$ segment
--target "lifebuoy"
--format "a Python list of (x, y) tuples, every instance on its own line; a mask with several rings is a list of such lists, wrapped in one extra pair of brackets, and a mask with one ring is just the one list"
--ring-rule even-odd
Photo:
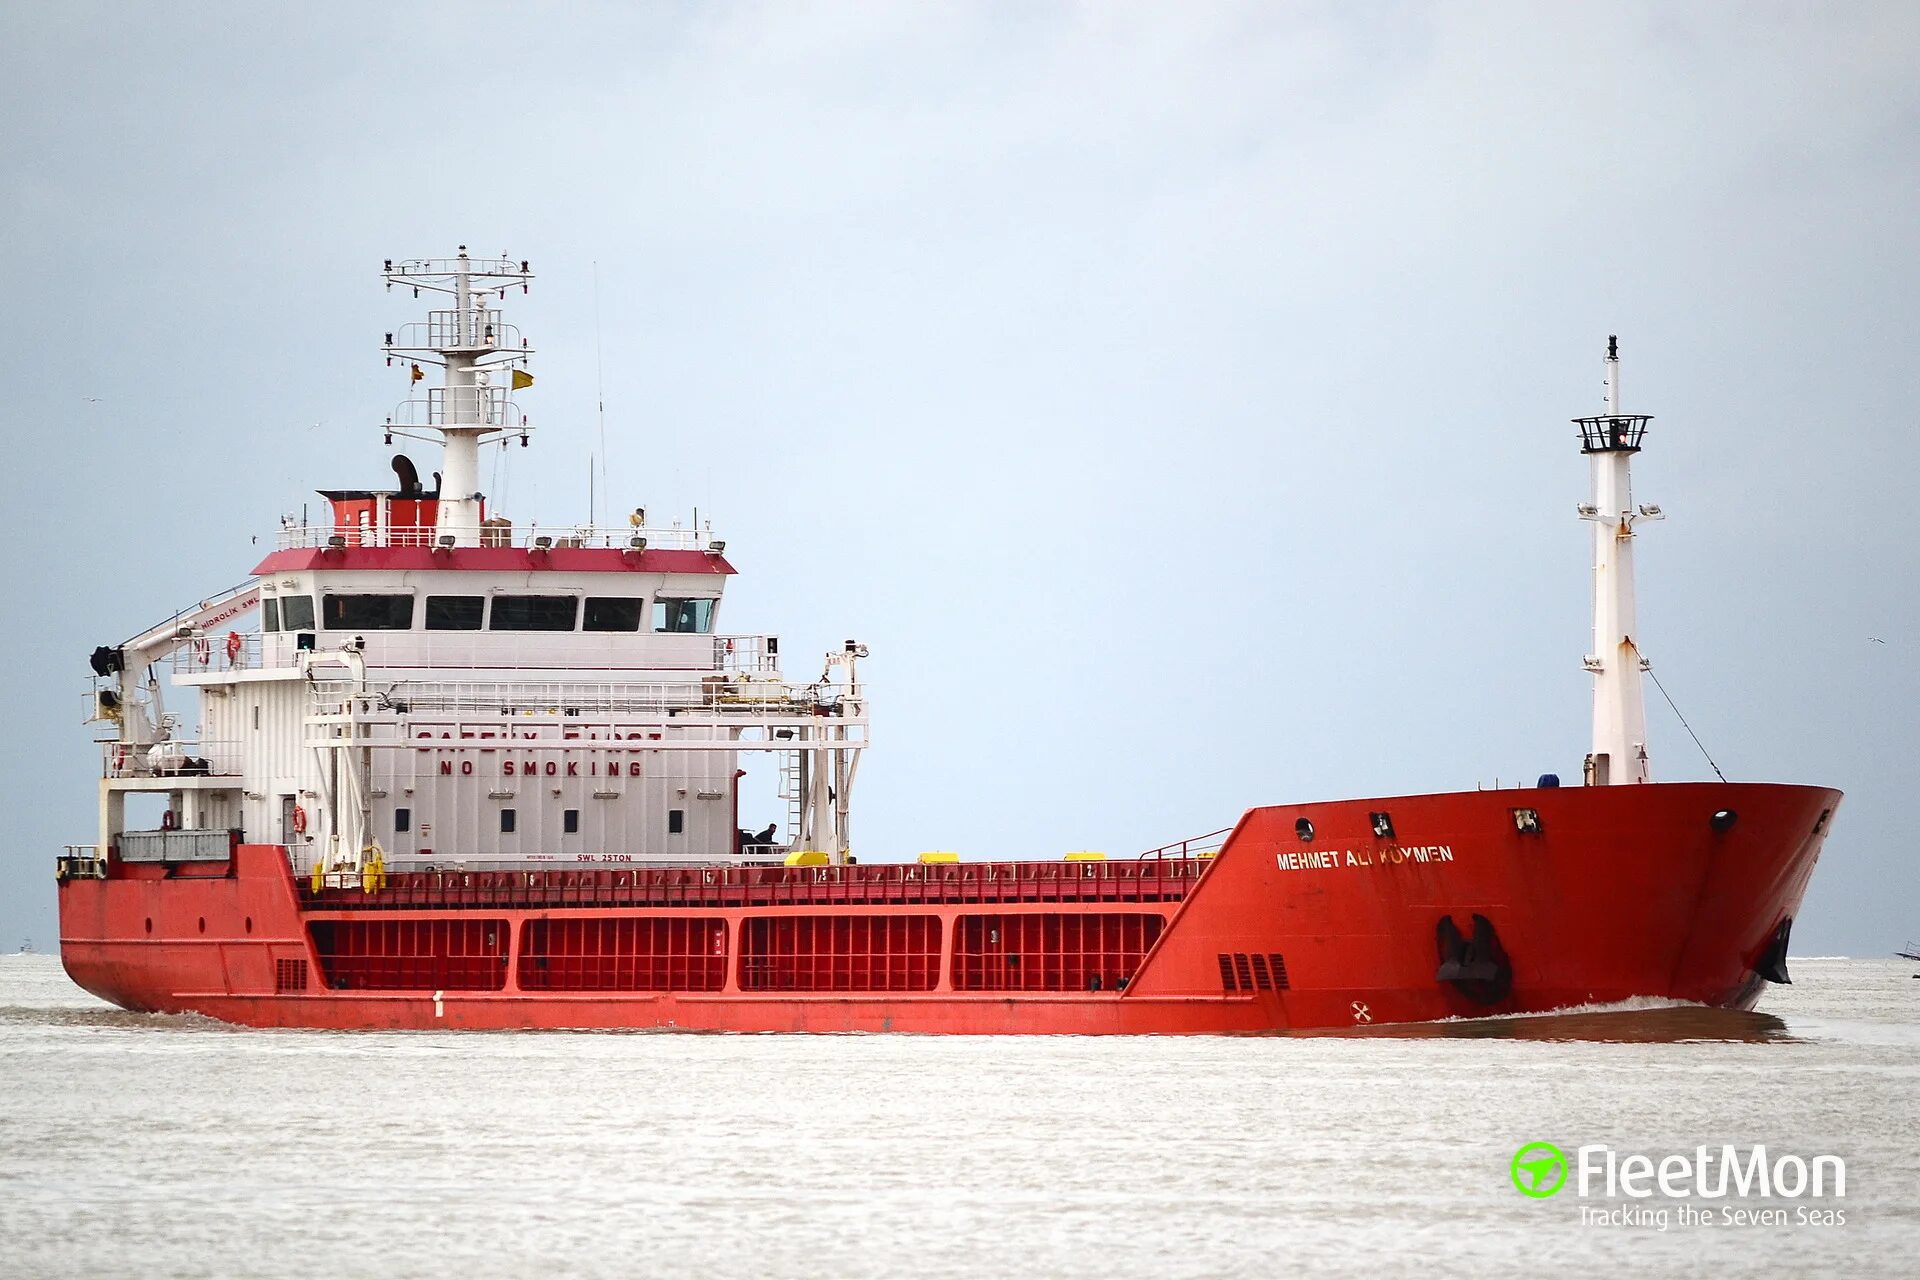
[(227, 659), (230, 665), (234, 663), (242, 651), (243, 645), (243, 639), (237, 631), (230, 631), (226, 638), (225, 646)]
[(308, 828), (308, 818), (303, 806), (295, 805), (291, 812), (291, 823), (295, 834), (304, 834)]
[(176, 818), (174, 812), (170, 809), (163, 812), (161, 823), (161, 830), (166, 831), (173, 831), (176, 826)]

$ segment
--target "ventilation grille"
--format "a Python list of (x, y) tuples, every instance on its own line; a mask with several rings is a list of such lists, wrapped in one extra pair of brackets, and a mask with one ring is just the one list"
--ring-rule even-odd
[(1282, 990), (1289, 989), (1290, 985), (1284, 959), (1281, 954), (1217, 953), (1223, 990), (1228, 992)]
[(290, 992), (307, 990), (308, 984), (308, 962), (304, 959), (276, 959), (275, 980), (275, 992)]

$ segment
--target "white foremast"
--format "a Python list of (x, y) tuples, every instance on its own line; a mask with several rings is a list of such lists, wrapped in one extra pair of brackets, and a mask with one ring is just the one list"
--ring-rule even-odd
[(1633, 506), (1629, 461), (1639, 450), (1649, 415), (1626, 414), (1621, 409), (1619, 360), (1616, 337), (1610, 337), (1605, 367), (1605, 414), (1573, 420), (1581, 428), (1582, 448), (1591, 461), (1591, 499), (1579, 507), (1580, 516), (1593, 524), (1593, 646), (1583, 665), (1594, 675), (1592, 745), (1584, 767), (1587, 786), (1651, 782), (1642, 673), (1651, 667), (1636, 643), (1633, 545), (1635, 520), (1662, 518), (1658, 506)]

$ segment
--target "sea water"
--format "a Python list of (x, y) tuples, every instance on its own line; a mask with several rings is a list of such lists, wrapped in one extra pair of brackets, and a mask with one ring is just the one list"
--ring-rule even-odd
[[(1795, 986), (1771, 990), (1754, 1015), (1667, 1004), (1318, 1036), (1147, 1038), (244, 1031), (200, 1018), (125, 1014), (75, 989), (52, 957), (0, 956), (0, 1277), (963, 1276), (1275, 1276), (1298, 1272), (1401, 1274), (1551, 1273), (1571, 1265), (1611, 1272), (1750, 1274), (1912, 1274), (1920, 1252), (1920, 963), (1794, 959)], [(1578, 1195), (1577, 1177), (1542, 1199), (1516, 1189), (1515, 1151), (1536, 1140), (1648, 1158), (1765, 1144), (1769, 1157), (1841, 1157), (1845, 1196), (1720, 1199)]]

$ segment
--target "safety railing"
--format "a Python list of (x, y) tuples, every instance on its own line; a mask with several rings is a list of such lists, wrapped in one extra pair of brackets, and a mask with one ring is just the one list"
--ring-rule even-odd
[(229, 630), (190, 638), (174, 650), (169, 660), (174, 675), (198, 675), (228, 671), (258, 669), (262, 666), (263, 651), (261, 634), (257, 632), (242, 632)]
[(56, 860), (56, 880), (62, 882), (78, 879), (106, 879), (106, 860), (100, 857), (98, 845), (78, 845), (68, 844)]
[[(527, 262), (503, 258), (462, 255), (456, 258), (420, 258), (388, 261), (384, 270), (389, 279), (404, 284), (409, 277), (437, 283), (442, 278), (464, 274), (474, 280), (505, 280), (516, 284), (531, 278)], [(495, 285), (484, 283), (479, 288), (482, 293)]]
[(102, 778), (116, 779), (183, 778), (201, 776), (236, 776), (240, 774), (241, 748), (238, 742), (202, 740), (187, 741), (170, 740), (152, 744), (101, 742)]
[(527, 425), (527, 419), (509, 395), (507, 387), (474, 385), (431, 388), (424, 399), (414, 398), (399, 403), (387, 420), (387, 426), (398, 428), (438, 428), (448, 426), (518, 431)]
[[(728, 687), (719, 690), (715, 700), (759, 701), (788, 698), (787, 688), (767, 679), (780, 673), (777, 637), (719, 637), (702, 634), (601, 632), (541, 633), (412, 630), (362, 632), (368, 662), (375, 667), (459, 670), (524, 666), (532, 657), (548, 668), (578, 670), (584, 675), (628, 670), (651, 685), (693, 685), (704, 680), (722, 680)], [(162, 662), (177, 677), (201, 677), (239, 671), (294, 669), (301, 658), (303, 632), (225, 632), (187, 639)], [(324, 653), (338, 650), (339, 638), (309, 641)], [(89, 684), (86, 695), (91, 704), (97, 686)]]
[(232, 857), (240, 832), (224, 829), (166, 829), (155, 831), (125, 831), (118, 836), (118, 854), (123, 861), (131, 863), (172, 863), (224, 861)]
[(426, 322), (407, 322), (388, 335), (387, 349), (395, 351), (452, 350), (521, 350), (526, 346), (517, 326), (503, 322), (498, 308), (474, 311), (442, 310), (429, 311)]
[[(530, 525), (518, 528), (502, 524), (486, 524), (479, 531), (481, 546), (545, 550), (585, 548), (614, 549), (629, 552), (652, 550), (690, 550), (720, 552), (725, 544), (714, 539), (711, 529), (617, 525)], [(288, 522), (276, 531), (276, 546), (281, 550), (337, 547), (437, 547), (438, 530), (418, 524), (396, 525), (323, 523), (305, 524)]]
[(1156, 861), (1170, 858), (1179, 859), (1212, 858), (1218, 854), (1233, 828), (1225, 828), (1207, 834), (1190, 838), (1141, 853), (1137, 856), (1136, 861)]
[(420, 718), (451, 716), (484, 718), (527, 717), (590, 721), (626, 715), (659, 716), (705, 711), (784, 718), (799, 714), (857, 718), (864, 714), (866, 699), (849, 697), (847, 686), (833, 683), (796, 684), (778, 680), (690, 674), (686, 680), (659, 683), (521, 682), (400, 680), (364, 693), (341, 681), (322, 681), (314, 686), (315, 713), (340, 716), (354, 710)]
[(772, 635), (729, 635), (714, 637), (714, 664), (720, 671), (747, 674), (777, 673), (779, 669), (779, 638)]
[(1115, 862), (1005, 862), (966, 864), (867, 864), (802, 867), (717, 866), (677, 868), (604, 868), (556, 870), (389, 872), (372, 888), (325, 883), (316, 893), (310, 880), (290, 872), (303, 906), (310, 910), (450, 910), (470, 908), (785, 907), (1087, 903), (1168, 903), (1182, 900), (1212, 863), (1204, 858)]

